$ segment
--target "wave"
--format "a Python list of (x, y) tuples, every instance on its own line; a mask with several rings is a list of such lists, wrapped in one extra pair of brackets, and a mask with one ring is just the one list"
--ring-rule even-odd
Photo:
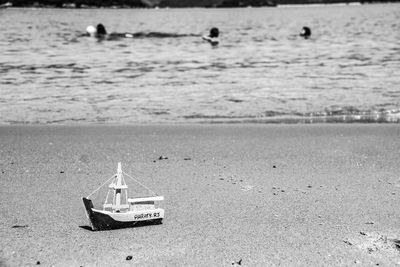
[(400, 110), (363, 111), (350, 107), (349, 107), (338, 110), (328, 110), (321, 112), (298, 113), (298, 112), (291, 113), (287, 112), (267, 111), (257, 115), (230, 116), (195, 114), (183, 116), (184, 119), (201, 123), (281, 123), (285, 124), (300, 123), (400, 123)]
[[(154, 123), (170, 123), (173, 121), (180, 123), (222, 124), (303, 124), (332, 123), (400, 123), (400, 110), (375, 112), (353, 113), (327, 113), (321, 112), (300, 114), (302, 113), (288, 113), (272, 111), (267, 111), (263, 114), (255, 115), (209, 115), (198, 113), (189, 115), (185, 115), (172, 119), (170, 110), (161, 108), (141, 108), (140, 110), (146, 114), (147, 119), (141, 122)], [(42, 117), (42, 119), (30, 120), (7, 119), (1, 122), (9, 125), (22, 124), (73, 124), (77, 123), (96, 124), (102, 123), (115, 124), (124, 124), (137, 123), (134, 115), (129, 115), (119, 116), (115, 114), (110, 116), (105, 116), (101, 113), (88, 117), (83, 117), (79, 116), (73, 117), (56, 117), (52, 116), (48, 118)], [(39, 112), (47, 112), (54, 113), (54, 111), (43, 109)]]

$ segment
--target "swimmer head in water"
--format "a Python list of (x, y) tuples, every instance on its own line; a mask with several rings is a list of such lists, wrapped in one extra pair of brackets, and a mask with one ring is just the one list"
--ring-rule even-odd
[(215, 27), (213, 27), (210, 31), (209, 37), (212, 38), (218, 38), (219, 34), (219, 29)]
[(205, 35), (201, 38), (203, 38), (203, 40), (207, 41), (213, 46), (217, 46), (219, 43), (218, 37), (219, 35), (219, 29), (214, 27), (210, 30), (209, 35)]
[(107, 34), (106, 30), (103, 24), (99, 24), (95, 27), (91, 25), (86, 28), (86, 31), (89, 36), (98, 38), (102, 38), (106, 36)]
[(304, 39), (308, 39), (311, 35), (311, 29), (309, 27), (305, 26), (304, 26), (301, 31), (300, 34), (300, 36), (304, 38)]
[(106, 30), (103, 24), (99, 23), (101, 24), (98, 24), (96, 28), (96, 32), (98, 36), (103, 36), (107, 34)]

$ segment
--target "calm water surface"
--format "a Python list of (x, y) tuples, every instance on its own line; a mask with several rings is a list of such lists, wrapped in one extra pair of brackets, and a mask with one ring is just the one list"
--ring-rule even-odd
[[(37, 9), (0, 9), (0, 123), (131, 123), (154, 122), (308, 122), (353, 121), (372, 122), (377, 121), (400, 122), (400, 4), (395, 4), (351, 6), (322, 6), (236, 9), (95, 9), (91, 10)], [(211, 26), (218, 26), (222, 33), (219, 47), (213, 48), (197, 36), (127, 39), (100, 42), (88, 37), (79, 37), (90, 24), (95, 25), (101, 21), (109, 32), (147, 32), (154, 31), (177, 34), (205, 34)], [(301, 39), (298, 34), (303, 25), (311, 26), (313, 34), (310, 40)]]

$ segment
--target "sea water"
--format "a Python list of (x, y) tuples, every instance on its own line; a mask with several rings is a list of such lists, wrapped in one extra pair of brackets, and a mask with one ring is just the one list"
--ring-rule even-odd
[[(400, 122), (400, 4), (357, 5), (296, 6), (271, 8), (207, 9), (6, 9), (0, 10), (0, 124), (36, 123), (123, 123), (263, 122)], [(93, 38), (81, 36), (87, 26), (103, 23), (109, 32), (158, 32), (184, 35), (164, 38), (150, 37), (100, 41)], [(199, 37), (207, 33), (211, 27), (218, 27), (221, 33), (219, 47), (213, 47)], [(309, 26), (313, 33), (309, 40), (302, 39), (298, 34), (303, 26)]]

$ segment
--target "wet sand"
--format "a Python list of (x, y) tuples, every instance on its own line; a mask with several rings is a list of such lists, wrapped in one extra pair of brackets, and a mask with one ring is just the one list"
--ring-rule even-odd
[[(0, 133), (0, 263), (6, 266), (26, 266), (40, 264), (44, 266), (122, 266), (135, 264), (141, 266), (231, 266), (232, 261), (242, 260), (242, 266), (300, 265), (315, 266), (332, 265), (387, 266), (400, 265), (400, 247), (395, 244), (400, 235), (400, 125), (242, 125), (55, 126), (0, 126)], [(122, 162), (123, 171), (132, 174), (166, 199), (161, 205), (165, 210), (166, 217), (162, 225), (107, 231), (93, 232), (87, 229), (88, 224), (81, 198), (88, 195), (115, 172), (118, 160)], [(100, 192), (94, 195), (94, 203), (99, 207), (106, 196)], [(159, 161), (160, 155), (168, 158)]]

